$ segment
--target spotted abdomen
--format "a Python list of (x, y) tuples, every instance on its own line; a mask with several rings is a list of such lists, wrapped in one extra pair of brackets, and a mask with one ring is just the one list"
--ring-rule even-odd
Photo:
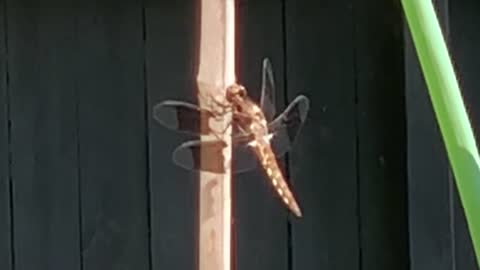
[(271, 148), (269, 144), (265, 143), (261, 143), (254, 146), (257, 153), (261, 163), (269, 178), (272, 186), (285, 204), (297, 217), (301, 217), (302, 213), (281, 171), (276, 160)]

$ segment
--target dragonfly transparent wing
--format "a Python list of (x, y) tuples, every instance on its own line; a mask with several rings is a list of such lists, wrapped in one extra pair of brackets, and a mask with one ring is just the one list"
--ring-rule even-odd
[[(201, 108), (197, 105), (186, 102), (173, 100), (166, 100), (154, 106), (153, 111), (153, 118), (158, 122), (167, 128), (181, 132), (196, 135), (205, 135), (211, 133), (211, 130), (208, 126), (209, 119), (216, 116), (214, 112)], [(262, 74), (262, 78), (261, 97), (260, 104), (266, 118), (267, 122), (271, 121), (276, 113), (275, 104), (275, 90), (274, 77), (271, 64), (268, 58), (263, 59)], [(233, 125), (232, 134), (236, 135), (243, 132), (237, 129), (236, 125)], [(201, 121), (203, 117), (204, 121)]]
[[(173, 100), (167, 100), (154, 106), (153, 111), (153, 118), (165, 127), (182, 133), (186, 133), (192, 135), (204, 135), (211, 134), (212, 130), (208, 125), (211, 119), (216, 117), (216, 114), (209, 110), (203, 109), (196, 105), (185, 102)], [(237, 134), (242, 133), (235, 124), (232, 128), (232, 134)]]
[(273, 150), (277, 157), (281, 157), (292, 148), (296, 140), (298, 134), (302, 128), (308, 114), (310, 103), (308, 98), (302, 95), (296, 97), (282, 113), (273, 121), (268, 126), (270, 133), (274, 135), (271, 140), (271, 145)]
[[(283, 113), (276, 118), (273, 122), (269, 124), (269, 131), (273, 136), (271, 142), (272, 148), (277, 158), (283, 157), (292, 147), (300, 130), (305, 122), (309, 107), (309, 100), (304, 96), (298, 96), (287, 108)], [(210, 162), (201, 163), (200, 156), (202, 149), (218, 156), (222, 156), (222, 152), (226, 145), (225, 141), (219, 140), (215, 140), (202, 142), (199, 140), (192, 140), (184, 143), (175, 149), (173, 157), (174, 162), (181, 167), (190, 170), (201, 170), (219, 173), (223, 173), (223, 160), (219, 160), (218, 165)], [(232, 172), (237, 173), (245, 172), (254, 169), (257, 165), (257, 158), (248, 143), (254, 139), (251, 134), (239, 134), (233, 136), (232, 141), (233, 146), (232, 163)]]
[[(213, 113), (207, 110), (202, 109), (198, 106), (190, 103), (172, 100), (167, 100), (154, 106), (153, 111), (153, 115), (154, 119), (167, 128), (184, 133), (195, 135), (201, 135), (208, 134), (210, 130), (207, 124), (209, 119), (216, 117)], [(202, 117), (208, 121), (201, 121)]]
[(268, 122), (272, 121), (276, 113), (275, 104), (276, 100), (275, 95), (275, 90), (274, 77), (272, 67), (270, 62), (268, 58), (263, 59), (262, 77), (261, 96), (260, 101), (260, 105), (265, 116), (267, 121)]
[[(225, 141), (219, 140), (205, 141), (203, 142), (199, 140), (192, 140), (184, 143), (177, 147), (173, 154), (173, 159), (176, 164), (184, 169), (196, 171), (205, 171), (217, 173), (225, 173), (223, 165), (225, 161), (220, 158), (223, 157), (222, 151), (226, 146)], [(257, 163), (253, 152), (246, 143), (244, 144), (238, 144), (234, 143), (234, 154), (232, 157), (232, 172), (239, 173), (251, 170), (256, 167)], [(201, 151), (205, 151), (210, 154), (219, 157), (214, 160), (212, 159), (207, 162), (201, 162)]]

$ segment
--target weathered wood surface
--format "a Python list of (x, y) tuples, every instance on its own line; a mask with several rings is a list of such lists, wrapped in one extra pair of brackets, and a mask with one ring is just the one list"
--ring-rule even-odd
[(77, 55), (86, 57), (77, 57), (76, 72), (76, 81), (78, 109), (77, 127), (79, 132), (79, 166), (82, 236), (82, 264), (84, 270), (103, 269), (150, 269), (149, 239), (149, 217), (147, 155), (147, 137), (144, 68), (143, 9), (141, 1), (88, 0), (83, 2), (83, 6), (76, 9)]
[(0, 265), (6, 270), (11, 270), (12, 257), (11, 246), (11, 239), (12, 233), (11, 224), (11, 213), (10, 209), (11, 203), (11, 195), (9, 155), (10, 151), (9, 146), (8, 108), (7, 69), (7, 54), (6, 29), (5, 18), (6, 20), (5, 0), (1, 0), (0, 3), (0, 84)]
[[(197, 207), (198, 231), (199, 236), (197, 240), (198, 252), (198, 270), (232, 270), (232, 249), (235, 244), (232, 240), (232, 229), (235, 229), (232, 218), (232, 155), (231, 134), (232, 128), (227, 126), (232, 120), (232, 114), (225, 114), (219, 122), (208, 118), (201, 119), (201, 126), (209, 126), (215, 132), (226, 131), (221, 137), (226, 143), (226, 147), (219, 153), (202, 148), (200, 155), (201, 163), (210, 165), (223, 167), (225, 173), (199, 172), (199, 182)], [(224, 98), (227, 87), (231, 86), (236, 82), (235, 67), (235, 0), (200, 0), (200, 26), (198, 48), (198, 72), (196, 76), (198, 103), (204, 109), (212, 109), (210, 97), (219, 98)], [(213, 134), (201, 136), (201, 141), (207, 141), (216, 138)]]
[(400, 2), (377, 0), (364, 1), (356, 0), (354, 6), (354, 30), (356, 98), (356, 106), (358, 174), (358, 207), (360, 248), (362, 269), (408, 269), (408, 233), (406, 229), (407, 203), (406, 151), (404, 150), (407, 142), (405, 132), (406, 126), (405, 115), (403, 37), (402, 32), (403, 26), (401, 17), (402, 9)]
[[(355, 94), (355, 81), (353, 21), (353, 0), (331, 1), (321, 8), (317, 1), (292, 1), (286, 1), (286, 78), (288, 88), (287, 95), (289, 101), (302, 92), (311, 99), (311, 110), (306, 123), (290, 156), (290, 177), (305, 213), (303, 220), (295, 220), (292, 225), (292, 269), (360, 269), (358, 201), (358, 173), (357, 132)], [(335, 14), (335, 21), (330, 17)]]
[(21, 270), (36, 269), (80, 269), (81, 255), (80, 249), (79, 178), (77, 119), (75, 92), (75, 60), (76, 50), (73, 2), (67, 1), (59, 5), (52, 1), (43, 2), (44, 7), (38, 9), (34, 1), (28, 0), (6, 2), (6, 21), (7, 26), (9, 113), (11, 123), (10, 136), (12, 196), (13, 244), (12, 256), (14, 265), (13, 269)]
[(193, 0), (186, 0), (171, 2), (150, 0), (146, 1), (145, 10), (145, 55), (148, 108), (149, 144), (149, 151), (151, 238), (152, 269), (196, 269), (197, 261), (197, 204), (198, 200), (196, 174), (179, 169), (172, 161), (172, 150), (189, 137), (179, 135), (162, 127), (151, 118), (151, 108), (157, 103), (167, 99), (178, 99), (196, 103), (195, 81), (196, 69), (198, 61), (196, 53), (197, 47), (199, 15)]

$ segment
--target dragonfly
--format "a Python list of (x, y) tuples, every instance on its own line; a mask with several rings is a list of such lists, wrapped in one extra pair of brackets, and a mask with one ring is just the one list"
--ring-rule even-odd
[[(264, 58), (262, 65), (262, 73), (261, 94), (259, 103), (255, 102), (248, 94), (244, 86), (237, 84), (233, 84), (226, 89), (224, 102), (212, 99), (222, 109), (216, 110), (203, 108), (191, 103), (175, 100), (167, 100), (159, 103), (153, 107), (153, 118), (166, 128), (196, 136), (213, 134), (222, 135), (201, 123), (209, 123), (205, 119), (217, 119), (229, 112), (233, 116), (227, 126), (231, 126), (232, 161), (230, 171), (235, 174), (253, 170), (260, 163), (267, 175), (271, 185), (289, 210), (298, 217), (302, 217), (302, 212), (279, 166), (277, 159), (282, 157), (291, 150), (301, 129), (304, 124), (308, 114), (310, 101), (305, 95), (299, 95), (293, 100), (282, 113), (276, 116), (274, 76), (270, 59)], [(172, 156), (174, 163), (185, 169), (193, 171), (204, 171), (218, 173), (225, 173), (224, 165), (213, 166), (207, 162), (201, 162), (200, 154), (203, 149), (220, 155), (227, 144), (219, 135), (214, 140), (204, 140), (196, 139), (184, 142), (175, 149)]]

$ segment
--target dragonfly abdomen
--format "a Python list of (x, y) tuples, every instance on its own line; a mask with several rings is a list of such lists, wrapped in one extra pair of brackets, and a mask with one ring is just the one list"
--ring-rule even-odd
[(274, 155), (272, 150), (269, 144), (263, 143), (259, 143), (255, 147), (259, 157), (261, 163), (269, 178), (272, 185), (285, 204), (297, 217), (301, 217), (302, 215), (301, 211), (280, 169)]

